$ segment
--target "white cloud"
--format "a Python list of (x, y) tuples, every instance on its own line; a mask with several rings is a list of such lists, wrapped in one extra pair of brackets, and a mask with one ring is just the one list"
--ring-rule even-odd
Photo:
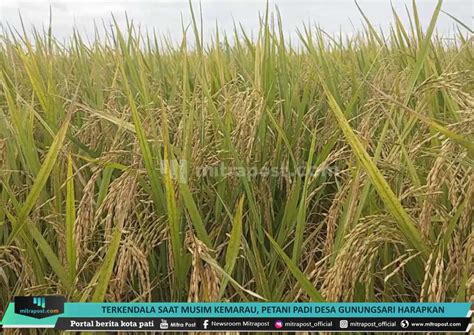
[[(91, 37), (93, 30), (94, 22), (110, 21), (112, 13), (118, 20), (120, 25), (125, 26), (124, 13), (144, 28), (154, 29), (160, 33), (169, 34), (172, 39), (177, 40), (181, 39), (181, 16), (186, 24), (190, 20), (188, 0), (157, 0), (153, 1), (133, 0), (116, 1), (112, 0), (60, 0), (55, 1), (33, 0), (26, 1), (12, 0), (0, 0), (0, 22), (16, 26), (19, 22), (18, 13), (20, 12), (27, 27), (35, 26), (40, 28), (48, 25), (50, 6), (53, 14), (53, 33), (60, 39), (70, 37), (74, 26)], [(299, 0), (295, 1), (281, 0), (270, 0), (271, 9), (277, 4), (282, 15), (285, 31), (295, 36), (296, 28), (307, 22), (316, 23), (329, 32), (343, 31), (350, 34), (354, 29), (360, 27), (361, 17), (353, 0)], [(201, 0), (205, 35), (211, 35), (217, 21), (221, 30), (232, 32), (234, 20), (242, 24), (249, 31), (258, 29), (258, 15), (264, 11), (267, 0)], [(359, 0), (360, 4), (374, 25), (386, 28), (392, 19), (390, 0)], [(467, 24), (471, 22), (472, 5), (470, 0), (445, 0), (443, 8)], [(430, 19), (436, 0), (417, 0), (422, 25), (426, 26)], [(436, 28), (443, 33), (452, 30), (454, 21), (442, 13)], [(402, 16), (406, 18), (404, 4), (408, 3), (410, 7), (411, 0), (391, 0)], [(193, 3), (197, 9), (200, 1), (193, 0)]]

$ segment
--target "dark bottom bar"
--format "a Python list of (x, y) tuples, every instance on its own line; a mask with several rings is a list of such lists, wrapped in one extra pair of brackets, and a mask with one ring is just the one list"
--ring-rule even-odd
[(470, 322), (470, 318), (344, 318), (221, 318), (92, 318), (59, 318), (55, 326), (56, 329), (67, 330), (101, 330), (105, 331), (128, 330), (151, 331), (259, 331), (361, 331), (371, 332), (376, 331), (400, 331), (423, 332), (427, 331), (440, 332), (465, 332)]

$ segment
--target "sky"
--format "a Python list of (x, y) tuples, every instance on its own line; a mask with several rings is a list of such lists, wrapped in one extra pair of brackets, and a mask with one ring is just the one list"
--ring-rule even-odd
[[(113, 14), (121, 28), (126, 26), (125, 14), (144, 30), (155, 31), (170, 38), (174, 42), (180, 41), (182, 36), (182, 23), (188, 24), (191, 19), (188, 0), (122, 1), (101, 0), (103, 1), (81, 0), (44, 1), (38, 0), (23, 1), (13, 0), (0, 0), (0, 21), (2, 26), (9, 25), (15, 27), (20, 27), (19, 12), (25, 25), (29, 29), (34, 26), (38, 28), (48, 27), (51, 7), (53, 34), (61, 41), (70, 37), (75, 26), (83, 35), (93, 37), (94, 22), (102, 26), (102, 21), (109, 25)], [(281, 14), (285, 34), (293, 40), (297, 40), (296, 30), (306, 23), (316, 24), (331, 34), (342, 32), (349, 35), (362, 26), (362, 18), (353, 0), (269, 0), (270, 9), (278, 8)], [(258, 30), (259, 15), (265, 11), (266, 0), (206, 0), (192, 1), (196, 9), (202, 6), (204, 38), (209, 38), (217, 25), (222, 32), (232, 32), (235, 22), (240, 23), (248, 33), (256, 34)], [(392, 18), (390, 0), (359, 0), (360, 5), (373, 24), (386, 32)], [(473, 25), (473, 6), (471, 0), (445, 0), (442, 9), (456, 17), (469, 26)], [(427, 27), (437, 0), (417, 0), (422, 26)], [(437, 26), (438, 32), (447, 36), (453, 33), (454, 21), (445, 14), (441, 13)], [(393, 5), (404, 21), (408, 23), (405, 7), (406, 3), (411, 8), (411, 0), (392, 0)]]

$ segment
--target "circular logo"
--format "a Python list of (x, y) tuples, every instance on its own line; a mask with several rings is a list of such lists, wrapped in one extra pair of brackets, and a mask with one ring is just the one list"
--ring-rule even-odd
[(400, 323), (401, 327), (404, 328), (408, 328), (410, 324), (409, 325), (409, 321), (405, 319), (406, 320), (402, 320)]
[(280, 329), (283, 328), (283, 322), (282, 320), (278, 320), (274, 322), (276, 323), (274, 324), (276, 329)]

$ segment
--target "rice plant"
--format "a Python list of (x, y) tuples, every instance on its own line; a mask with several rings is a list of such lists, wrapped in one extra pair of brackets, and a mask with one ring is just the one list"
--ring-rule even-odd
[(315, 26), (301, 26), (298, 43), (287, 41), (278, 10), (262, 13), (260, 29), (255, 39), (237, 24), (231, 37), (217, 30), (210, 42), (204, 42), (198, 14), (190, 5), (193, 21), (183, 28), (182, 42), (175, 44), (157, 34), (145, 33), (130, 20), (126, 29), (103, 27), (104, 37), (88, 42), (77, 31), (69, 41), (57, 41), (49, 31), (3, 28), (0, 51), (0, 311), (14, 295), (62, 294), (70, 301), (362, 301), (388, 302), (472, 300), (474, 239), (472, 222), (474, 133), (473, 54), (470, 27), (454, 20), (458, 30), (454, 40), (446, 41), (434, 29), (442, 8), (440, 0), (428, 27), (421, 27), (415, 2), (410, 10), (410, 25), (404, 26), (395, 10), (390, 34), (383, 34), (366, 19), (365, 28), (352, 36), (330, 35)]

